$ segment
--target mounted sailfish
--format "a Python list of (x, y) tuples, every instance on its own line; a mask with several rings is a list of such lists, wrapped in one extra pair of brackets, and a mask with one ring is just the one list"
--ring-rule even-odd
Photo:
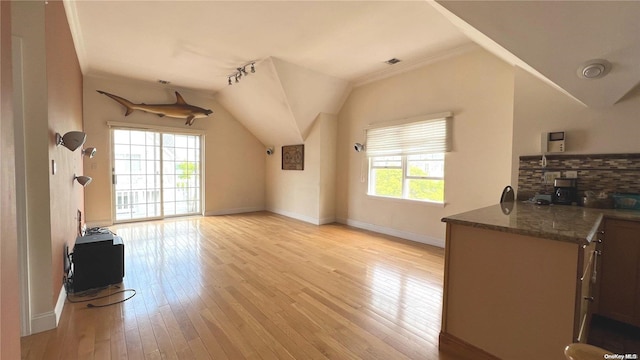
[(202, 118), (207, 117), (214, 112), (209, 109), (205, 109), (195, 106), (187, 104), (181, 95), (177, 91), (175, 92), (177, 100), (175, 104), (135, 104), (126, 99), (103, 91), (97, 90), (98, 93), (104, 94), (127, 108), (125, 115), (126, 117), (135, 110), (139, 110), (150, 113), (156, 114), (161, 117), (166, 116), (174, 118), (186, 119), (185, 125), (191, 126), (196, 118)]

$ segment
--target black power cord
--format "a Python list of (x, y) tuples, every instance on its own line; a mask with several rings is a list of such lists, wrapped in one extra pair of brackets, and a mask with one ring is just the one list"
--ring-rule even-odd
[[(107, 287), (92, 289), (86, 291), (78, 294), (73, 294), (73, 298), (69, 292), (67, 292), (67, 300), (71, 303), (79, 303), (93, 301), (101, 299), (108, 298), (114, 295), (121, 293), (129, 292), (133, 292), (133, 294), (121, 300), (115, 302), (104, 304), (100, 304), (96, 305), (92, 303), (87, 304), (86, 308), (96, 308), (105, 307), (117, 304), (122, 303), (134, 297), (137, 293), (135, 289), (129, 289), (119, 290), (115, 292), (105, 295), (82, 300), (74, 299), (80, 297), (92, 296), (105, 289), (109, 288), (111, 286), (107, 286)], [(119, 289), (120, 286), (114, 285), (114, 287)]]

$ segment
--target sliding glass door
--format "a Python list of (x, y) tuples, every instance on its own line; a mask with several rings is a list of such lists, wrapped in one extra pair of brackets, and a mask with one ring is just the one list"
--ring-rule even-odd
[(201, 214), (201, 160), (200, 156), (201, 140), (199, 135), (191, 135), (159, 132), (146, 130), (114, 129), (112, 134), (114, 161), (113, 168), (113, 205), (115, 222), (121, 222), (162, 218), (168, 216)]

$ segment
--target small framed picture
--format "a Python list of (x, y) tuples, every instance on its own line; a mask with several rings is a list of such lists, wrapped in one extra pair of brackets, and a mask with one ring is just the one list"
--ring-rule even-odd
[(304, 170), (304, 144), (300, 145), (296, 145), (282, 146), (282, 170)]

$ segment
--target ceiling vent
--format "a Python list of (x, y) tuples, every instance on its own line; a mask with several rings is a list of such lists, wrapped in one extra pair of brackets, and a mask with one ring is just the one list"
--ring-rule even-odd
[(601, 59), (594, 59), (596, 60), (591, 60), (584, 63), (578, 68), (578, 77), (585, 79), (596, 79), (604, 77), (611, 69), (611, 65), (608, 61)]

